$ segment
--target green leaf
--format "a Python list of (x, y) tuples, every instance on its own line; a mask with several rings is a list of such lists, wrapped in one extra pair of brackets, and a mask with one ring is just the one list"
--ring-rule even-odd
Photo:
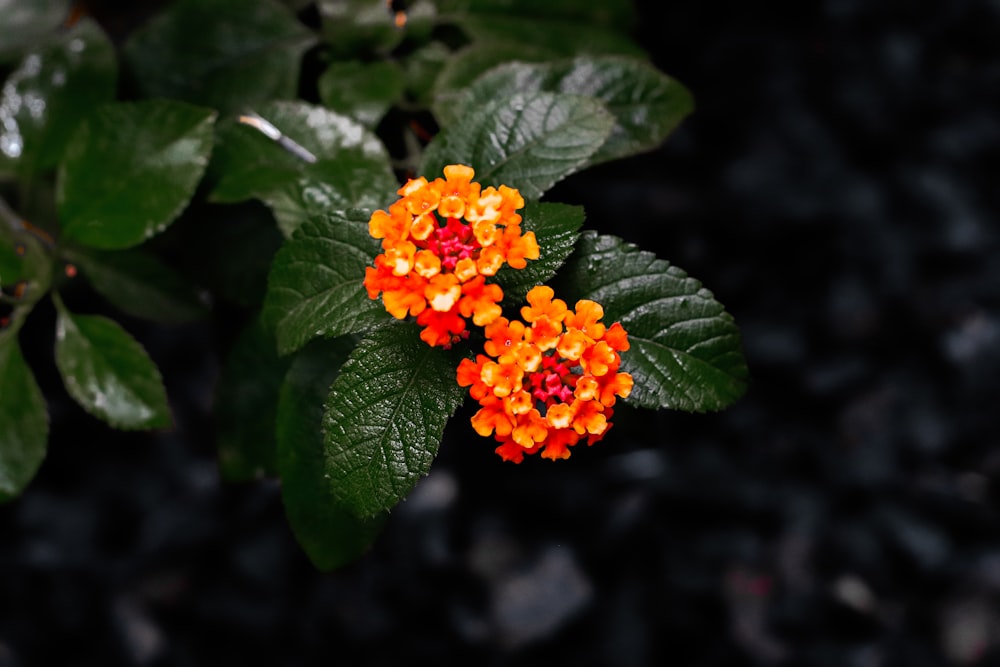
[(159, 371), (140, 344), (115, 322), (102, 316), (70, 314), (57, 299), (57, 314), (55, 356), (57, 366), (69, 394), (86, 410), (96, 417), (117, 428), (125, 430), (165, 428), (172, 424), (165, 391)]
[(144, 96), (178, 99), (227, 111), (236, 111), (269, 99), (294, 97), (297, 91), (300, 63), (303, 54), (315, 41), (315, 37), (287, 8), (269, 0), (180, 0), (173, 3), (133, 34), (124, 47), (124, 55)]
[(0, 403), (0, 502), (20, 494), (36, 473), (46, 454), (48, 434), (48, 413), (44, 397), (22, 355), (15, 337), (0, 341), (0, 385), (2, 392)]
[(635, 384), (628, 402), (646, 408), (667, 408), (698, 412), (723, 409), (742, 395), (746, 389), (747, 371), (741, 348), (739, 331), (732, 317), (707, 289), (680, 269), (616, 237), (587, 232), (581, 236), (576, 252), (560, 273), (557, 289), (571, 305), (569, 296), (594, 300), (604, 306), (606, 323), (619, 321), (628, 333), (631, 349), (622, 354), (622, 370), (632, 374)]
[(585, 56), (569, 60), (536, 64), (510, 63), (497, 67), (482, 75), (456, 98), (445, 113), (456, 119), (464, 114), (467, 104), (492, 96), (504, 96), (538, 90), (584, 95), (600, 100), (615, 118), (615, 126), (607, 141), (590, 159), (590, 165), (657, 148), (693, 109), (693, 99), (685, 87), (641, 60), (619, 56)]
[[(470, 13), (451, 14), (451, 19), (470, 35), (472, 42), (451, 55), (441, 70), (433, 87), (432, 109), (442, 127), (451, 126), (462, 114), (451, 106), (461, 103), (462, 91), (482, 74), (504, 63), (517, 62), (544, 62), (586, 54), (616, 54), (639, 57), (646, 55), (627, 36), (606, 30), (597, 25), (542, 17), (536, 12), (527, 19), (520, 13), (510, 16), (488, 13)], [(482, 104), (501, 95), (486, 96), (479, 95), (473, 103)], [(568, 89), (560, 92), (578, 93)]]
[[(0, 220), (0, 287), (4, 288), (4, 296), (16, 299), (20, 305), (32, 305), (45, 296), (52, 282), (53, 262), (52, 253), (40, 237), (25, 229), (13, 229)], [(20, 295), (11, 295), (11, 288), (22, 281), (26, 283)]]
[(99, 249), (120, 249), (137, 245), (165, 229), (185, 208), (204, 172), (212, 149), (214, 112), (168, 99), (106, 104), (79, 127), (69, 145), (59, 171), (57, 194), (58, 211), (64, 240)]
[(203, 318), (207, 310), (194, 287), (153, 255), (137, 250), (103, 251), (64, 247), (61, 252), (64, 258), (78, 267), (94, 289), (120, 310), (134, 316), (164, 323), (181, 323)]
[(319, 337), (330, 338), (356, 332), (387, 321), (389, 317), (379, 301), (369, 299), (363, 284), (366, 269), (379, 251), (379, 243), (368, 234), (367, 215), (360, 210), (346, 213), (332, 213), (306, 220), (278, 252), (272, 264), (262, 316), (263, 320), (275, 333), (280, 354), (287, 354), (300, 348), (311, 339)]
[(395, 17), (385, 0), (318, 0), (317, 5), (322, 21), (322, 30), (329, 49), (337, 54), (352, 55), (371, 53), (386, 54), (403, 40), (405, 32), (397, 27), (394, 21)]
[(52, 283), (53, 261), (52, 254), (39, 238), (25, 229), (16, 229), (0, 219), (0, 310), (0, 346), (16, 337), (22, 325), (36, 303), (46, 295)]
[(209, 198), (217, 202), (236, 202), (256, 198), (272, 207), (284, 234), (288, 237), (305, 216), (320, 210), (324, 199), (343, 210), (352, 207), (378, 207), (399, 188), (385, 147), (373, 133), (355, 120), (321, 107), (299, 102), (271, 102), (258, 107), (257, 113), (286, 137), (309, 152), (316, 160), (311, 163), (304, 161), (250, 125), (227, 119), (219, 123), (219, 141), (210, 170), (219, 177)]
[(341, 366), (357, 343), (351, 336), (328, 340), (316, 340), (305, 347), (294, 357), (281, 389), (277, 409), (278, 468), (281, 479), (282, 495), (288, 520), (296, 538), (314, 565), (321, 571), (328, 571), (347, 564), (365, 552), (382, 528), (386, 515), (381, 514), (372, 519), (359, 519), (344, 506), (334, 493), (332, 481), (324, 472), (325, 451), (322, 424), (325, 400)]
[(497, 281), (504, 289), (504, 303), (512, 306), (521, 302), (532, 287), (546, 283), (557, 271), (571, 254), (578, 237), (578, 231), (584, 220), (584, 212), (582, 207), (553, 203), (528, 202), (523, 212), (522, 232), (534, 231), (541, 252), (538, 260), (529, 261), (524, 269), (516, 270), (505, 265), (497, 274)]
[[(0, 285), (6, 285), (14, 283), (21, 278), (23, 270), (24, 258), (18, 251), (16, 245), (12, 240), (7, 238), (0, 231)], [(0, 227), (5, 226), (0, 221)]]
[(536, 199), (558, 181), (582, 167), (607, 139), (613, 126), (613, 119), (598, 101), (585, 97), (534, 91), (528, 94), (479, 100), (459, 122), (441, 132), (427, 147), (421, 172), (430, 177), (440, 174), (446, 164), (459, 163), (471, 165), (477, 170), (477, 180), (486, 184), (504, 184), (519, 189), (524, 199)]
[(529, 20), (520, 15), (508, 16), (493, 14), (470, 14), (454, 14), (453, 19), (474, 42), (504, 42), (528, 45), (542, 45), (564, 57), (569, 57), (585, 54), (617, 54), (644, 57), (645, 53), (626, 33), (615, 31), (599, 25), (567, 20), (534, 17)]
[(421, 47), (406, 55), (402, 61), (405, 74), (405, 91), (420, 106), (429, 106), (432, 98), (432, 89), (436, 80), (451, 56), (451, 51), (443, 42), (433, 41)]
[(324, 105), (335, 111), (354, 118), (369, 128), (375, 128), (390, 107), (401, 98), (404, 90), (404, 82), (402, 70), (397, 64), (387, 61), (368, 63), (357, 61), (333, 62), (319, 78), (317, 82), (320, 99)]
[[(14, 220), (7, 221), (0, 217), (0, 285), (9, 285), (25, 278), (25, 267), (26, 259), (29, 249), (26, 243), (30, 234), (21, 227), (20, 223)], [(0, 211), (1, 217), (4, 211)]]
[(114, 98), (117, 75), (117, 66), (113, 46), (95, 22), (85, 19), (56, 40), (30, 52), (8, 78), (0, 96), (0, 171), (15, 171), (21, 174), (30, 174), (55, 167), (62, 155), (73, 131), (82, 120), (101, 104)]
[(389, 510), (407, 494), (421, 477), (427, 474), (438, 449), (446, 422), (462, 402), (465, 392), (456, 382), (457, 354), (425, 345), (420, 339), (417, 326), (411, 323), (397, 323), (376, 330), (358, 345), (332, 385), (323, 422), (326, 448), (325, 469), (337, 497), (356, 515), (363, 518)]
[[(218, 145), (212, 160), (212, 173), (220, 175), (212, 194), (212, 199), (219, 202), (234, 202), (259, 197), (260, 193), (270, 191), (275, 180), (292, 181), (308, 172), (310, 164), (286, 149), (254, 127), (252, 123), (239, 122), (239, 118), (226, 118), (218, 124)], [(286, 137), (311, 153), (317, 161), (366, 158), (384, 162), (388, 170), (388, 153), (379, 139), (369, 130), (353, 119), (323, 107), (296, 101), (275, 101), (262, 104), (255, 108), (254, 112)]]
[[(514, 61), (525, 62), (541, 62), (558, 59), (560, 55), (557, 51), (545, 47), (544, 43), (538, 44), (511, 42), (474, 42), (450, 54), (444, 63), (433, 84), (431, 108), (438, 123), (443, 127), (451, 126), (463, 116), (467, 108), (474, 108), (465, 103), (465, 91), (478, 77), (500, 65)], [(499, 97), (479, 95), (476, 99), (479, 105)]]
[(275, 429), (278, 394), (290, 361), (277, 356), (274, 339), (256, 319), (240, 333), (227, 357), (215, 392), (216, 432), (221, 475), (228, 481), (245, 481), (277, 474)]
[(306, 176), (300, 176), (296, 180), (276, 185), (261, 198), (272, 211), (283, 234), (288, 237), (308, 218), (335, 211), (358, 209), (372, 210), (386, 207), (395, 197), (399, 184), (384, 161), (363, 159), (324, 160), (310, 167)]
[(0, 23), (0, 62), (17, 55), (20, 50), (27, 48), (35, 48), (53, 35), (68, 16), (70, 5), (70, 0), (33, 0), (29, 3), (22, 0), (0, 0), (0, 15), (3, 19)]

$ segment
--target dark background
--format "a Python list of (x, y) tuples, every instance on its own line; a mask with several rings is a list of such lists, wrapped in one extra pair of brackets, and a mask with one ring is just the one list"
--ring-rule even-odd
[(741, 325), (752, 380), (747, 396), (723, 413), (700, 415), (620, 410), (608, 438), (560, 463), (503, 464), (461, 418), (453, 421), (431, 474), (394, 513), (369, 555), (334, 574), (317, 574), (289, 534), (276, 483), (222, 484), (215, 463), (210, 410), (220, 335), (207, 325), (138, 334), (165, 372), (178, 428), (165, 434), (124, 434), (106, 430), (65, 398), (47, 354), (32, 360), (51, 400), (52, 434), (49, 458), (23, 497), (0, 508), (0, 665), (320, 665), (351, 659), (359, 664), (578, 665), (802, 665), (867, 667), (1000, 664), (1000, 272), (997, 217), (1000, 176), (1000, 3), (983, 0), (899, 1), (835, 0), (779, 6), (777, 2), (642, 2), (637, 36), (659, 67), (692, 88), (698, 111), (655, 153), (591, 170), (559, 185), (546, 199), (586, 205), (589, 227), (622, 236), (686, 269), (715, 293)]

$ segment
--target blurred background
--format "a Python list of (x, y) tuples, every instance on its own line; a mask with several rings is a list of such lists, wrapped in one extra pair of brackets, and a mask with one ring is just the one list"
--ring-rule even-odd
[[(393, 513), (370, 553), (330, 575), (316, 572), (286, 527), (277, 483), (223, 484), (218, 477), (210, 413), (221, 336), (207, 324), (136, 332), (164, 372), (178, 428), (162, 434), (126, 434), (107, 430), (66, 398), (51, 362), (51, 338), (24, 342), (51, 405), (50, 455), (24, 497), (0, 507), (0, 665), (319, 665), (353, 657), (360, 664), (579, 665), (646, 666), (797, 665), (878, 667), (1000, 664), (1000, 262), (993, 261), (1000, 249), (1000, 4), (994, 0), (821, 0), (804, 2), (640, 1), (635, 35), (657, 66), (692, 89), (698, 108), (659, 151), (571, 176), (545, 198), (587, 207), (587, 227), (626, 238), (690, 272), (725, 304), (741, 328), (752, 381), (747, 395), (726, 412), (699, 415), (620, 409), (606, 440), (563, 461), (504, 464), (467, 425), (468, 407), (451, 423), (432, 472)], [(127, 25), (131, 12), (108, 12), (108, 25)]]

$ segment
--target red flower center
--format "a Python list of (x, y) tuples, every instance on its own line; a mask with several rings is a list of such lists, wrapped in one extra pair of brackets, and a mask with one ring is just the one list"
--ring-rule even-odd
[(441, 259), (442, 270), (453, 271), (459, 260), (463, 259), (474, 258), (475, 254), (481, 247), (474, 235), (470, 225), (465, 224), (456, 218), (448, 218), (446, 224), (438, 226), (430, 235), (425, 242), (425, 247)]
[(533, 398), (537, 401), (540, 414), (546, 414), (546, 409), (556, 403), (570, 403), (573, 397), (573, 390), (579, 376), (573, 373), (573, 368), (578, 366), (578, 362), (565, 360), (558, 363), (553, 355), (547, 355), (542, 357), (542, 368), (528, 376), (529, 390)]

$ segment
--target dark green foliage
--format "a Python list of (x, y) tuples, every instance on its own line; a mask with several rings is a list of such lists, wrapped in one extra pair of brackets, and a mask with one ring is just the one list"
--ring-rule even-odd
[(651, 65), (629, 36), (634, 13), (627, 0), (528, 2), (524, 0), (417, 0), (399, 14), (379, 0), (178, 0), (142, 23), (117, 50), (100, 25), (86, 18), (67, 29), (65, 2), (0, 3), (0, 62), (9, 74), (0, 101), (0, 427), (0, 500), (21, 494), (45, 456), (49, 420), (45, 399), (21, 353), (19, 334), (37, 302), (50, 297), (57, 308), (55, 362), (69, 395), (91, 414), (118, 429), (166, 429), (173, 422), (161, 372), (126, 326), (134, 316), (166, 327), (198, 320), (225, 332), (213, 405), (220, 471), (230, 481), (279, 476), (289, 524), (313, 563), (323, 571), (343, 565), (366, 551), (388, 513), (432, 467), (445, 427), (467, 394), (455, 379), (460, 359), (475, 356), (479, 331), (446, 349), (425, 345), (415, 323), (395, 321), (362, 283), (382, 245), (368, 233), (371, 212), (389, 207), (408, 178), (436, 179), (451, 164), (470, 165), (483, 187), (507, 185), (524, 196), (522, 231), (535, 233), (541, 256), (522, 269), (502, 268), (490, 279), (504, 291), (503, 310), (515, 316), (532, 286), (551, 283), (571, 306), (582, 297), (602, 303), (607, 323), (620, 322), (630, 334), (621, 369), (633, 375), (632, 406), (696, 411), (721, 410), (745, 391), (746, 373), (737, 326), (702, 284), (668, 262), (614, 237), (587, 232), (582, 208), (540, 200), (557, 183), (593, 165), (656, 149), (694, 108), (689, 91)]

